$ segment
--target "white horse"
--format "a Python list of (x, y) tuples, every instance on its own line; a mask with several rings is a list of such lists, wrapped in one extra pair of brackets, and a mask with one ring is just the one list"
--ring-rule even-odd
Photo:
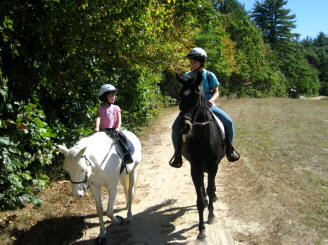
[(69, 149), (64, 146), (58, 145), (58, 147), (65, 156), (63, 167), (69, 174), (72, 185), (73, 196), (81, 198), (89, 186), (95, 200), (100, 223), (100, 233), (98, 242), (102, 243), (106, 242), (103, 214), (103, 209), (101, 199), (101, 187), (107, 188), (109, 194), (107, 214), (113, 223), (120, 224), (124, 221), (122, 217), (113, 215), (113, 205), (116, 195), (119, 180), (123, 186), (127, 202), (127, 220), (132, 222), (132, 212), (131, 208), (134, 191), (134, 186), (137, 176), (137, 171), (138, 167), (141, 162), (141, 144), (138, 138), (132, 133), (128, 131), (123, 131), (128, 139), (129, 145), (134, 162), (126, 165), (121, 173), (122, 159), (120, 151), (115, 144), (115, 140), (110, 137), (104, 132), (98, 132), (82, 139)]

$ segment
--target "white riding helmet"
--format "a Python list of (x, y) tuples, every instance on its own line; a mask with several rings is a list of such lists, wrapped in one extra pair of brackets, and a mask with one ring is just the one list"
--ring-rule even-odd
[(109, 84), (106, 84), (102, 85), (98, 91), (98, 97), (101, 97), (103, 94), (113, 92), (115, 92), (119, 89), (116, 89), (113, 85)]
[(200, 59), (204, 61), (204, 63), (207, 57), (207, 55), (205, 51), (205, 50), (199, 47), (194, 47), (196, 48), (191, 49), (189, 53), (186, 57), (188, 58), (197, 59), (197, 60)]

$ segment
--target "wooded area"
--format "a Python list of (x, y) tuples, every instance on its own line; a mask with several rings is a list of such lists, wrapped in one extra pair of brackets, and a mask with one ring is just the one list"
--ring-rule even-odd
[[(220, 80), (220, 96), (253, 97), (287, 96), (291, 88), (296, 88), (300, 95), (328, 95), (328, 36), (321, 32), (317, 38), (301, 40), (292, 31), (294, 18), (284, 6), (287, 1), (279, 0), (259, 1), (251, 14), (236, 0), (213, 1), (209, 0), (158, 0), (90, 1), (49, 0), (33, 1), (1, 0), (0, 8), (0, 143), (1, 149), (0, 162), (0, 210), (22, 207), (28, 200), (39, 206), (42, 202), (33, 195), (54, 176), (58, 176), (61, 162), (56, 147), (58, 143), (70, 146), (80, 138), (92, 132), (96, 110), (99, 105), (97, 90), (103, 83), (110, 83), (119, 88), (117, 104), (121, 107), (124, 127), (136, 132), (141, 125), (149, 124), (161, 107), (175, 102), (176, 89), (175, 73), (188, 71), (188, 61), (184, 57), (193, 46), (204, 47), (209, 57), (205, 67), (215, 73)], [(269, 10), (277, 13), (274, 22), (265, 10)]]

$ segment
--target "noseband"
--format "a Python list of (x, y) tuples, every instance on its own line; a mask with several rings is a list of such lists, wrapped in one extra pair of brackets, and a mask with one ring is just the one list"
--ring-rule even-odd
[[(88, 172), (86, 172), (86, 175), (84, 180), (82, 181), (72, 181), (70, 177), (70, 182), (73, 184), (86, 184), (88, 181)], [(94, 165), (85, 155), (83, 156), (81, 156), (85, 159), (87, 166), (91, 166)]]

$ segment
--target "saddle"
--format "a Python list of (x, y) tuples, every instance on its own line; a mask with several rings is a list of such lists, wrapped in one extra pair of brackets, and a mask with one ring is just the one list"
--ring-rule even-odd
[(125, 135), (116, 131), (113, 129), (107, 128), (109, 129), (104, 129), (100, 131), (107, 133), (106, 134), (106, 135), (113, 139), (114, 143), (116, 146), (118, 150), (118, 154), (119, 154), (123, 161), (121, 166), (120, 173), (120, 175), (125, 167), (127, 173), (128, 175), (128, 171), (126, 165), (134, 162), (131, 156), (131, 149), (130, 149), (128, 141)]

